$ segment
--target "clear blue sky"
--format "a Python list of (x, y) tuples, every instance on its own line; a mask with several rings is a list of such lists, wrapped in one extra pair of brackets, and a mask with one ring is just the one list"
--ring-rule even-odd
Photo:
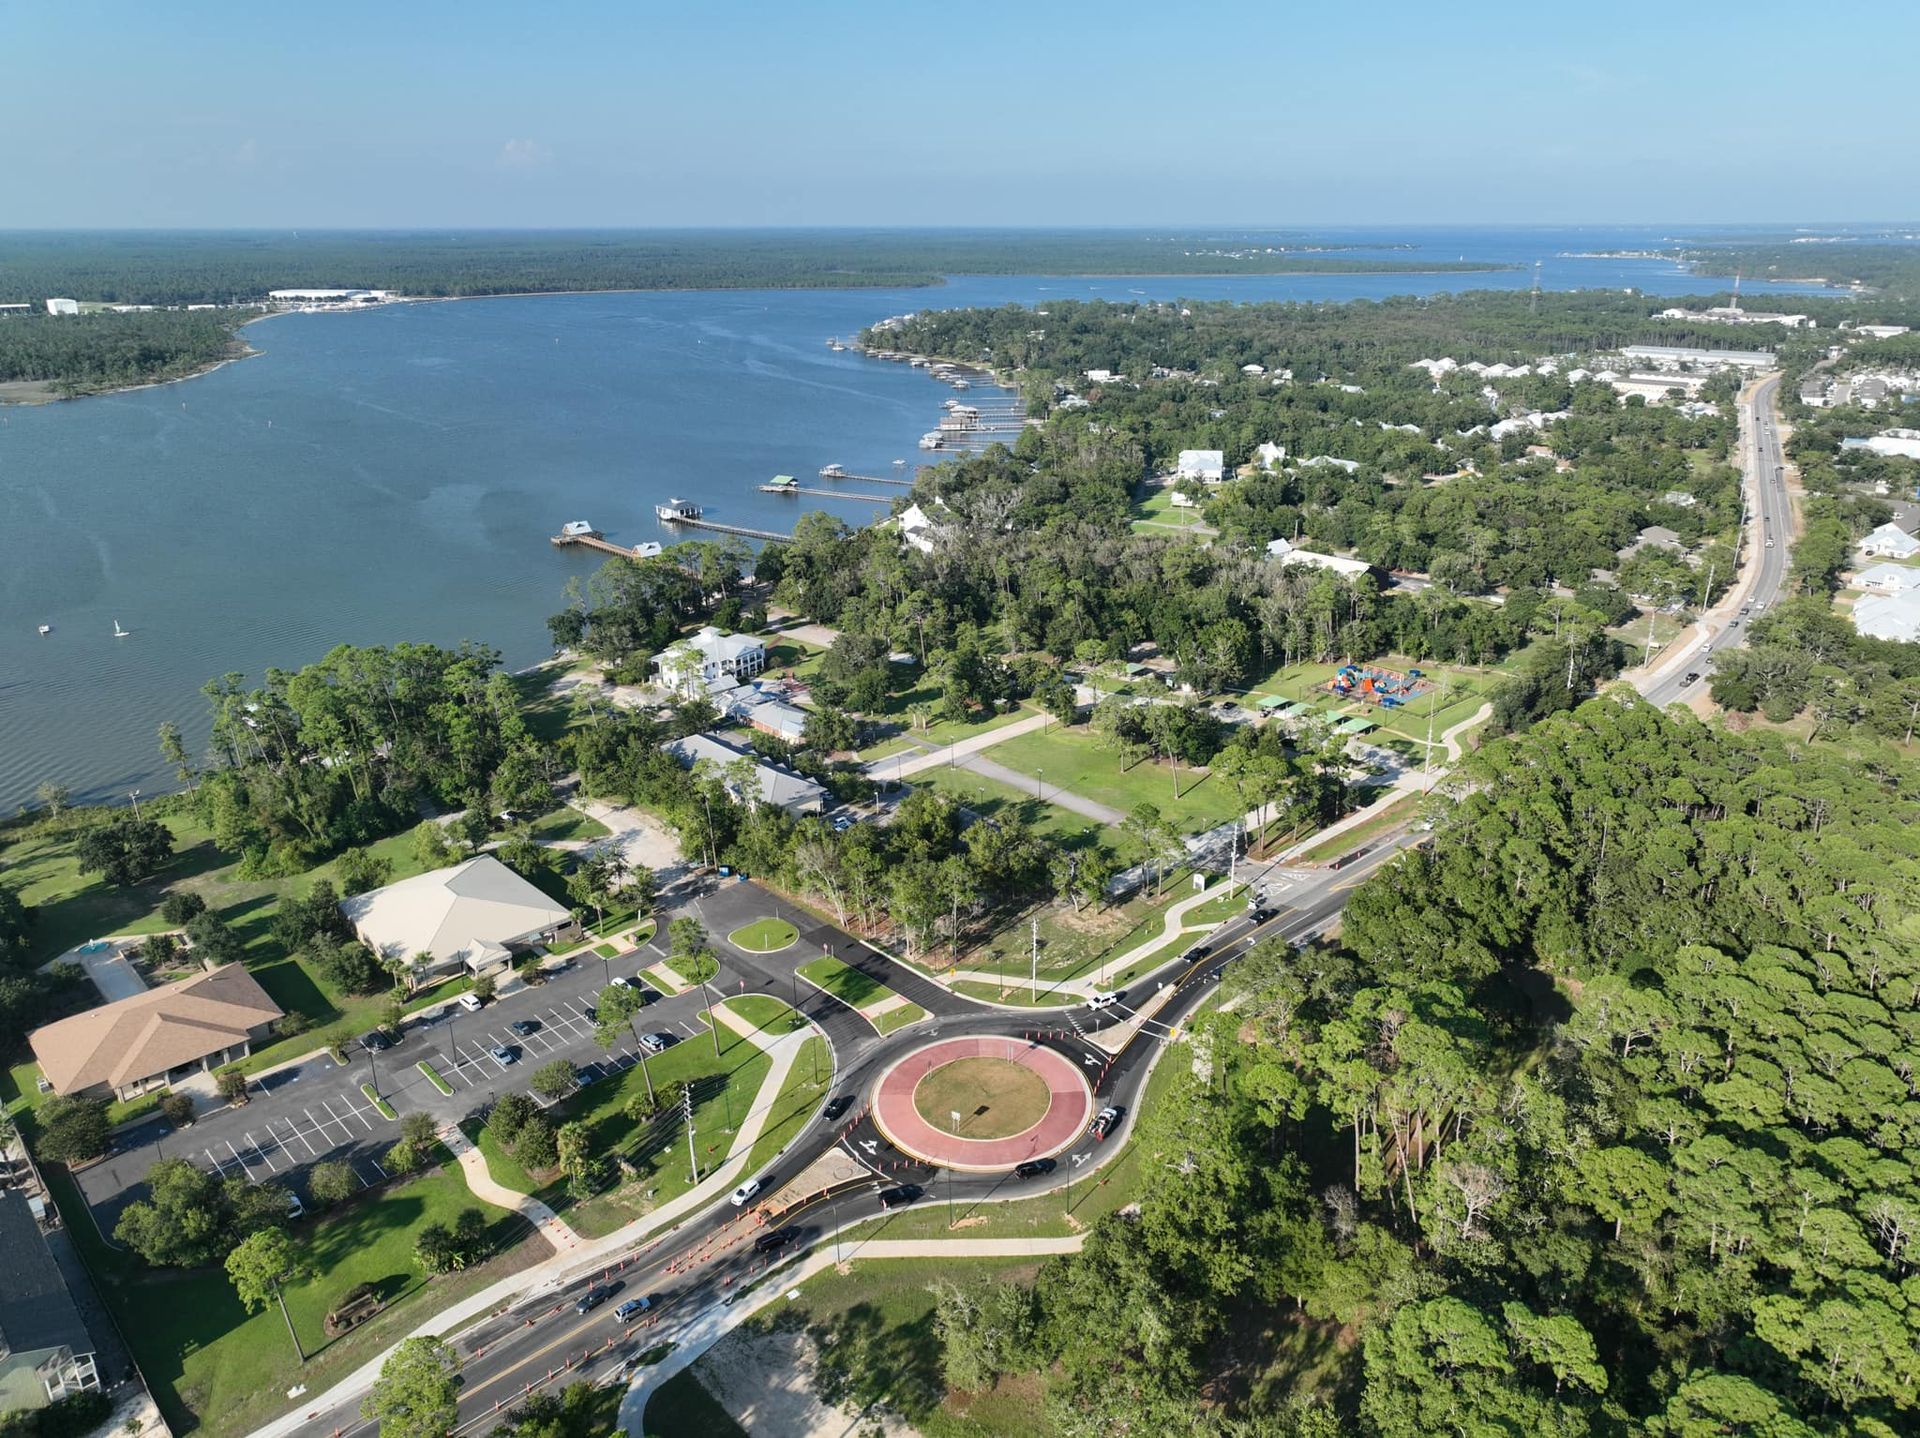
[(1901, 218), (1916, 207), (1911, 61), (1920, 50), (1920, 2), (1879, 0), (1824, 7), (1765, 0), (1615, 6), (1514, 0), (1258, 0), (1251, 2), (788, 0), (784, 3), (364, 0), (5, 0), (0, 5), (0, 133), (7, 135), (0, 226), (468, 226), (854, 224), (1117, 225), (1829, 220)]

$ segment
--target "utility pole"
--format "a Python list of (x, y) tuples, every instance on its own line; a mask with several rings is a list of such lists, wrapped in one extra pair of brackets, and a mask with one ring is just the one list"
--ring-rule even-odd
[(695, 1142), (695, 1131), (692, 1119), (692, 1090), (690, 1085), (683, 1090), (683, 1110), (687, 1131), (691, 1172), (691, 1181), (696, 1185), (699, 1180)]
[(1030, 1001), (1037, 1002), (1037, 951), (1038, 947), (1037, 918), (1030, 919)]
[(718, 1025), (713, 1010), (712, 996), (705, 979), (701, 979), (702, 994), (706, 999), (706, 1010), (714, 1046), (714, 1053), (716, 1058), (722, 1056), (718, 1036)]
[(1703, 613), (1709, 607), (1711, 590), (1711, 584), (1714, 573), (1714, 565), (1711, 561), (1708, 566), (1703, 592), (1701, 606)]

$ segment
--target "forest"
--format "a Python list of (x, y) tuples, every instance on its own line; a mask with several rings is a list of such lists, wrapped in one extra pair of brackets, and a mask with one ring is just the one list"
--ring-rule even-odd
[(1201, 238), (1125, 231), (655, 230), (405, 232), (401, 231), (261, 232), (0, 232), (0, 298), (42, 299), (51, 295), (140, 304), (250, 303), (279, 288), (379, 287), (418, 297), (619, 289), (846, 288), (938, 285), (947, 274), (1157, 274), (1483, 271), (1501, 266), (1417, 258), (1365, 258), (1333, 252), (1255, 254), (1227, 261), (1212, 253), (1189, 253)]
[(71, 396), (183, 377), (246, 351), (235, 332), (256, 311), (225, 310), (217, 312), (162, 311), (51, 316), (42, 312), (0, 316), (0, 382), (43, 381), (59, 395)]
[(1629, 1434), (1895, 1435), (1920, 1416), (1920, 1187), (1910, 1157), (1920, 1136), (1920, 969), (1910, 937), (1920, 885), (1911, 771), (1860, 763), (1774, 734), (1734, 736), (1624, 697), (1598, 699), (1485, 749), (1454, 779), (1429, 852), (1412, 854), (1356, 890), (1339, 944), (1300, 952), (1273, 942), (1240, 965), (1139, 1134), (1153, 1170), (1136, 1213), (1103, 1219), (1080, 1254), (1049, 1261), (1032, 1287), (950, 1285), (938, 1308), (947, 1383), (970, 1391), (1040, 1369), (1057, 1431), (1258, 1435)]
[[(1692, 269), (1701, 275), (1796, 280), (1823, 280), (1831, 285), (1860, 284), (1885, 293), (1881, 298), (1907, 304), (1907, 315), (1920, 305), (1920, 246), (1868, 241), (1822, 244), (1800, 244), (1784, 241), (1717, 245), (1686, 250), (1685, 257)], [(1793, 297), (1792, 308), (1801, 308), (1802, 297)], [(1771, 301), (1760, 307), (1775, 308)]]

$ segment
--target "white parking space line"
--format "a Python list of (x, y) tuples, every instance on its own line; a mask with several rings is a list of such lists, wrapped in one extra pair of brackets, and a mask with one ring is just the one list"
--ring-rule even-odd
[(278, 1167), (271, 1158), (261, 1147), (250, 1131), (245, 1134), (257, 1158), (267, 1167), (271, 1173), (278, 1173)]
[(218, 1159), (210, 1148), (204, 1149), (209, 1159), (214, 1165), (220, 1176), (224, 1178), (228, 1176), (225, 1161)]
[(352, 1136), (351, 1130), (341, 1119), (339, 1115), (332, 1107), (330, 1102), (323, 1098), (322, 1105), (327, 1114), (327, 1118), (322, 1122), (326, 1125), (339, 1128), (344, 1136), (339, 1142), (351, 1142)]
[(234, 1162), (239, 1165), (247, 1177), (253, 1181), (258, 1181), (250, 1169), (229, 1140), (227, 1146)]
[[(310, 1140), (289, 1120), (282, 1119), (278, 1122), (284, 1123), (294, 1138), (298, 1139), (305, 1148), (310, 1157), (318, 1157), (318, 1151), (314, 1149)], [(283, 1149), (287, 1148), (283, 1141)], [(268, 1128), (271, 1132), (271, 1124)]]

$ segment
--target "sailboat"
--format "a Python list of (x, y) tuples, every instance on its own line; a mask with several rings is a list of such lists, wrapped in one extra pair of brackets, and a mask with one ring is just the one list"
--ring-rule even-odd
[(130, 637), (131, 631), (126, 630), (121, 626), (116, 618), (113, 622), (114, 627), (113, 631), (114, 637), (119, 638)]

